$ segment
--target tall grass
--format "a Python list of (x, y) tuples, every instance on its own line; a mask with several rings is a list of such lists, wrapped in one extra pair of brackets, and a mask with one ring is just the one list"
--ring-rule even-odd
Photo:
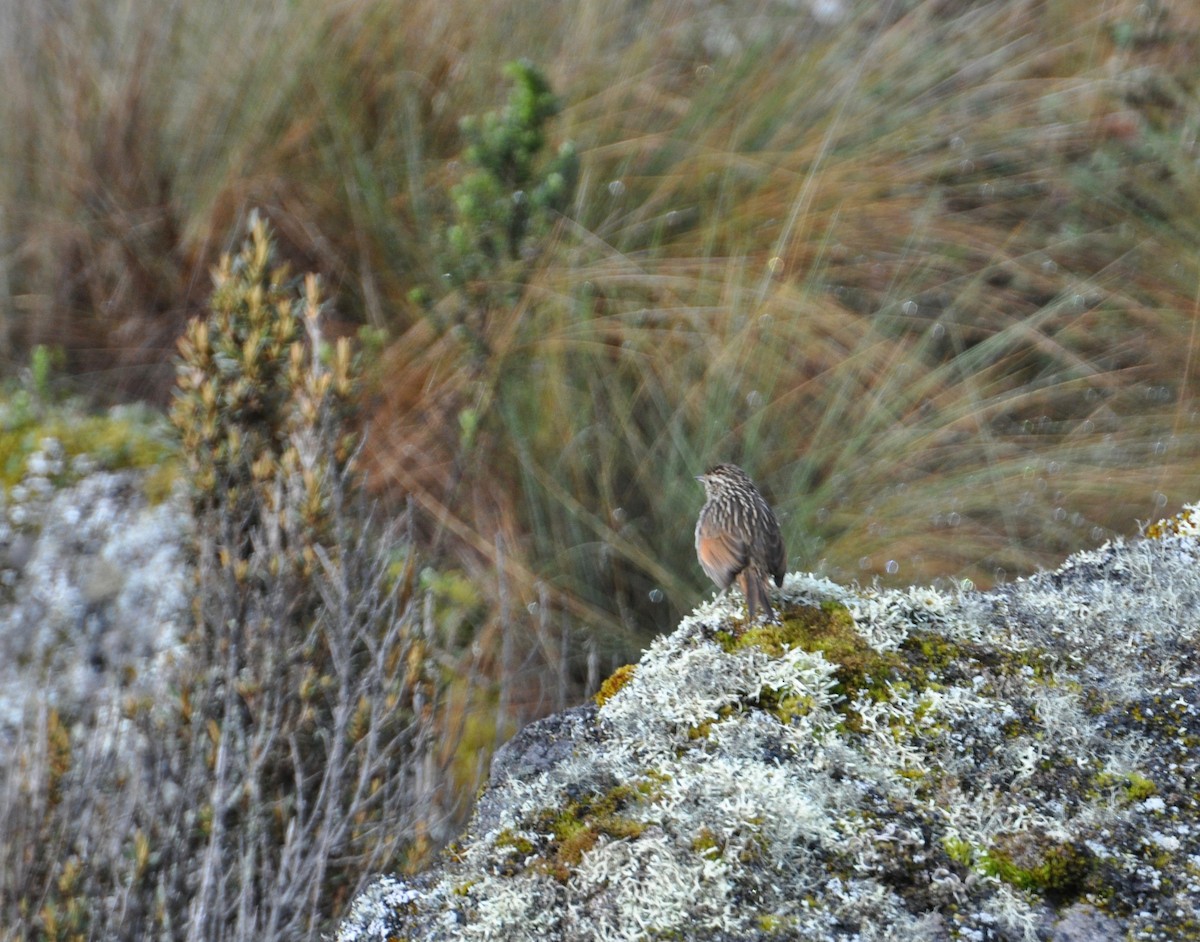
[[(241, 215), (258, 205), (276, 226), (285, 255), (331, 281), (346, 331), (367, 323), (386, 336), (374, 390), (366, 399), (374, 487), (416, 506), (420, 535), (441, 561), (429, 589), (445, 608), (469, 584), (469, 615), (451, 618), (478, 646), (478, 666), (526, 692), (519, 718), (562, 702), (564, 658), (573, 684), (689, 610), (708, 588), (689, 548), (700, 494), (692, 475), (717, 459), (742, 462), (780, 508), (792, 567), (820, 567), (840, 579), (1011, 578), (1164, 513), (1197, 493), (1200, 477), (1195, 358), (1197, 312), (1196, 15), (1183, 5), (1004, 2), (852, 2), (831, 22), (784, 3), (498, 2), (478, 7), (425, 0), (271, 5), (78, 2), (49, 10), (30, 0), (4, 0), (5, 134), (0, 161), (6, 294), (0, 322), (17, 350), (37, 342), (63, 343), (83, 384), (149, 396), (162, 389), (174, 335), (208, 290), (204, 273)], [(472, 288), (446, 277), (454, 188), (470, 171), (458, 122), (503, 106), (502, 62), (534, 58), (563, 102), (547, 146), (575, 140), (582, 162), (574, 200), (514, 267), (496, 268)], [(485, 319), (456, 316), (479, 301), (489, 296)]]
[[(529, 573), (628, 627), (666, 624), (695, 598), (700, 578), (690, 559), (690, 527), (698, 500), (691, 473), (717, 457), (740, 460), (763, 479), (783, 511), (793, 565), (823, 565), (837, 575), (912, 581), (946, 573), (991, 583), (1052, 562), (1068, 550), (1126, 532), (1195, 491), (1194, 338), (1196, 172), (1188, 134), (1197, 115), (1174, 70), (1181, 54), (1136, 7), (1076, 8), (1064, 15), (1026, 4), (909, 5), (830, 28), (751, 35), (744, 52), (721, 58), (688, 41), (682, 15), (672, 55), (656, 58), (632, 42), (610, 87), (565, 108), (564, 133), (593, 136), (574, 215), (516, 303), (491, 325), (489, 370), (478, 374), (464, 345), (416, 326), (388, 355), (395, 383), (385, 394), (385, 467), (458, 534), (508, 524), (538, 562)], [(466, 410), (488, 413), (491, 432), (466, 453), (444, 434)], [(655, 608), (656, 589), (679, 608)]]
[[(315, 648), (281, 640), (282, 669), (252, 676), (241, 699), (214, 682), (176, 751), (153, 723), (180, 720), (183, 700), (110, 722), (138, 740), (124, 753), (98, 734), (83, 754), (48, 707), (32, 718), (1, 793), (8, 848), (42, 847), (7, 863), (10, 916), (62, 937), (82, 926), (141, 926), (182, 938), (218, 911), (230, 937), (268, 931), (313, 938), (343, 902), (337, 891), (308, 896), (302, 876), (319, 872), (349, 895), (367, 870), (411, 862), (440, 840), (447, 800), (474, 792), (494, 744), (532, 716), (565, 705), (710, 591), (690, 549), (702, 468), (720, 459), (742, 462), (780, 510), (792, 568), (820, 567), (838, 579), (1012, 578), (1169, 511), (1200, 492), (1196, 349), (1200, 291), (1196, 63), (1200, 16), (1181, 3), (853, 2), (832, 22), (785, 3), (577, 2), (382, 0), (272, 4), (0, 0), (0, 368), (17, 369), (38, 343), (63, 347), (75, 384), (99, 397), (167, 399), (177, 336), (210, 298), (209, 270), (256, 206), (269, 218), (294, 268), (320, 271), (337, 296), (334, 334), (369, 325), (382, 347), (359, 405), (373, 487), (407, 521), (429, 567), (402, 582), (366, 535), (292, 585), (253, 602), (278, 632), (296, 629), (296, 600), (319, 614)], [(581, 161), (572, 199), (531, 232), (514, 258), (465, 271), (450, 229), (463, 218), (453, 196), (476, 171), (458, 124), (504, 107), (503, 62), (532, 58), (561, 100), (535, 174), (562, 141), (574, 140)], [(219, 675), (229, 612), (244, 602), (236, 542), (226, 546), (234, 571), (210, 557), (197, 648)], [(244, 785), (269, 797), (248, 818), (195, 818), (219, 791)], [(357, 766), (331, 763), (307, 723), (315, 715), (358, 751)], [(309, 702), (300, 649), (336, 681), (337, 694)], [(380, 640), (352, 603), (360, 595), (397, 630)], [(279, 832), (273, 809), (304, 805), (306, 830)], [(81, 870), (77, 820), (103, 835)], [(170, 814), (152, 813), (173, 788), (200, 797)], [(160, 900), (198, 900), (165, 928)], [(261, 736), (292, 722), (294, 751)], [(436, 724), (417, 700), (444, 686)], [(248, 723), (246, 709), (270, 710), (280, 723)], [(127, 774), (134, 754), (161, 779)], [(372, 661), (362, 651), (378, 641), (395, 655)], [(360, 829), (342, 830), (344, 807), (359, 812)], [(406, 650), (427, 673), (408, 676)]]

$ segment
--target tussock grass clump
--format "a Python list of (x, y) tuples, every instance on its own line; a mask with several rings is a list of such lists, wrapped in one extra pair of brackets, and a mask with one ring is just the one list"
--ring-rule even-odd
[[(1197, 178), (1181, 140), (1189, 114), (1178, 64), (1193, 35), (1182, 11), (1176, 33), (1129, 31), (1143, 16), (1134, 6), (1052, 16), (1017, 4), (964, 8), (918, 3), (852, 14), (835, 28), (764, 12), (721, 26), (730, 42), (712, 46), (718, 24), (688, 26), (660, 6), (652, 19), (674, 56), (669, 63), (626, 34), (597, 39), (619, 64), (586, 54), (571, 63), (557, 125), (581, 146), (578, 196), (520, 278), (497, 274), (491, 288), (509, 298), (470, 339), (417, 323), (391, 345), (376, 444), (380, 477), (416, 500), (474, 573), (507, 566), (510, 588), (532, 604), (543, 598), (610, 638), (669, 625), (704, 589), (689, 543), (700, 496), (691, 476), (716, 459), (740, 461), (762, 480), (782, 518), (793, 568), (823, 565), (832, 575), (909, 582), (946, 575), (1000, 583), (1135, 525), (1196, 488), (1193, 344), (1192, 213), (1147, 213), (1168, 188), (1183, 207), (1197, 200)], [(458, 310), (464, 289), (449, 287), (432, 309)], [(1148, 86), (1165, 89), (1149, 107)]]

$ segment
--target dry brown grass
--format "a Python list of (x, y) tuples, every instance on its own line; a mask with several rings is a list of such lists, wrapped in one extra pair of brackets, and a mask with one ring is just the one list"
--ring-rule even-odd
[[(238, 218), (257, 205), (274, 221), (286, 256), (330, 279), (344, 324), (382, 327), (388, 337), (367, 404), (374, 486), (398, 504), (409, 497), (442, 569), (476, 586), (485, 604), (462, 628), (484, 646), (480, 671), (520, 670), (529, 715), (561, 699), (563, 658), (575, 683), (691, 608), (706, 589), (689, 544), (700, 495), (691, 476), (716, 459), (744, 462), (781, 510), (793, 568), (821, 566), (837, 577), (1009, 579), (1177, 507), (1200, 489), (1200, 437), (1195, 404), (1200, 188), (1195, 157), (1198, 13), (1187, 2), (862, 2), (845, 21), (822, 25), (786, 4), (550, 3), (447, 4), (443, 2), (300, 4), (266, 10), (217, 1), (171, 8), (135, 2), (119, 23), (105, 4), (82, 2), (49, 16), (39, 4), (8, 0), (3, 19), (30, 42), (5, 50), (7, 137), (0, 172), (7, 293), (1, 324), (19, 350), (38, 340), (65, 343), (81, 381), (100, 391), (160, 392), (174, 332), (207, 292), (206, 270)], [(509, 298), (463, 329), (450, 328), (465, 303), (444, 278), (450, 187), (464, 176), (458, 119), (500, 106), (500, 63), (532, 54), (564, 101), (552, 135), (577, 141), (584, 168), (573, 206), (514, 281), (485, 287)]]
[[(429, 564), (394, 617), (436, 651), (430, 666), (445, 688), (440, 747), (422, 759), (430, 793), (472, 795), (494, 743), (531, 717), (574, 701), (655, 631), (669, 627), (708, 591), (690, 545), (701, 494), (692, 476), (717, 459), (744, 463), (780, 510), (792, 568), (820, 567), (838, 579), (1009, 579), (1173, 510), (1200, 492), (1200, 411), (1197, 407), (1200, 181), (1196, 158), (1199, 13), (1187, 2), (860, 2), (845, 21), (822, 25), (788, 4), (506, 0), (487, 6), (431, 0), (261, 4), (0, 0), (0, 369), (17, 370), (37, 342), (64, 346), (75, 385), (100, 397), (166, 397), (178, 332), (210, 295), (208, 270), (256, 206), (270, 219), (295, 270), (319, 270), (336, 295), (340, 334), (370, 324), (384, 339), (362, 407), (373, 487), (397, 511), (411, 505), (414, 534)], [(43, 709), (17, 746), (25, 764), (0, 793), (11, 835), (46, 852), (18, 860), (5, 884), (46, 887), (45, 905), (106, 898), (151, 924), (155, 897), (105, 887), (191, 887), (187, 856), (141, 857), (175, 819), (152, 815), (114, 752), (67, 755), (58, 721)], [(550, 135), (578, 143), (583, 170), (573, 204), (524, 261), (460, 292), (446, 277), (452, 187), (467, 174), (457, 122), (501, 106), (501, 63), (532, 56), (564, 101)], [(110, 871), (78, 873), (66, 821), (94, 812), (97, 794), (127, 845), (110, 845)], [(362, 852), (395, 857), (419, 829), (396, 803), (392, 841)], [(306, 899), (278, 917), (317, 925), (336, 901)], [(197, 794), (207, 785), (198, 763), (184, 779)], [(236, 876), (213, 863), (210, 888)], [(57, 812), (28, 799), (59, 794)]]

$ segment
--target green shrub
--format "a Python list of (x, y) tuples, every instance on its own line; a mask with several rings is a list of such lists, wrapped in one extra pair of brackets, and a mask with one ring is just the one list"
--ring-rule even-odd
[(580, 164), (573, 144), (565, 141), (552, 159), (544, 157), (546, 123), (559, 112), (560, 104), (543, 73), (527, 60), (510, 63), (504, 71), (514, 84), (506, 107), (501, 111), (463, 119), (462, 130), (468, 144), (463, 157), (471, 169), (451, 191), (456, 221), (448, 230), (451, 272), (460, 287), (480, 278), (493, 278), (510, 262), (529, 261), (535, 245), (573, 198)]
[(172, 411), (193, 477), (197, 526), (197, 628), (191, 640), (184, 751), (200, 786), (193, 806), (210, 814), (191, 855), (204, 864), (191, 909), (216, 914), (237, 937), (292, 937), (324, 926), (341, 899), (371, 873), (421, 856), (441, 822), (435, 795), (419, 786), (417, 776), (433, 745), (435, 689), (426, 670), (424, 643), (405, 576), (392, 571), (392, 542), (371, 531), (353, 460), (356, 444), (347, 424), (355, 390), (355, 364), (344, 338), (326, 352), (320, 336), (321, 299), (316, 279), (309, 275), (298, 297), (283, 268), (273, 267), (267, 226), (257, 220), (242, 251), (218, 267), (210, 317), (192, 323), (180, 346), (179, 393)]
[(193, 625), (184, 645), (157, 668), (164, 672), (161, 697), (122, 692), (117, 681), (70, 717), (42, 707), (32, 710), (0, 781), (0, 807), (6, 820), (0, 850), (0, 921), (21, 939), (150, 938), (253, 940), (316, 939), (369, 876), (416, 865), (444, 841), (453, 796), (441, 790), (437, 750), (454, 747), (442, 719), (434, 635), (426, 636), (414, 592), (416, 560), (402, 534), (407, 519), (380, 526), (364, 496), (348, 422), (358, 367), (346, 341), (326, 346), (320, 338), (321, 297), (314, 277), (299, 290), (274, 263), (267, 226), (256, 220), (242, 251), (220, 263), (209, 315), (192, 323), (180, 345), (179, 390), (171, 415), (184, 445), (184, 464), (195, 515)]

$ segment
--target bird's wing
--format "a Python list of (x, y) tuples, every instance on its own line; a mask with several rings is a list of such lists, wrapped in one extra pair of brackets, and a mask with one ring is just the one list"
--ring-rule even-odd
[(696, 535), (696, 546), (698, 558), (705, 572), (722, 590), (728, 587), (736, 576), (745, 568), (749, 560), (749, 548), (745, 542), (733, 536), (726, 530), (699, 526)]
[(762, 571), (764, 580), (768, 574), (773, 577), (776, 585), (782, 586), (786, 570), (786, 555), (778, 520), (767, 504), (763, 501), (758, 504), (758, 520), (760, 525), (755, 527), (754, 540), (750, 555), (756, 567)]

